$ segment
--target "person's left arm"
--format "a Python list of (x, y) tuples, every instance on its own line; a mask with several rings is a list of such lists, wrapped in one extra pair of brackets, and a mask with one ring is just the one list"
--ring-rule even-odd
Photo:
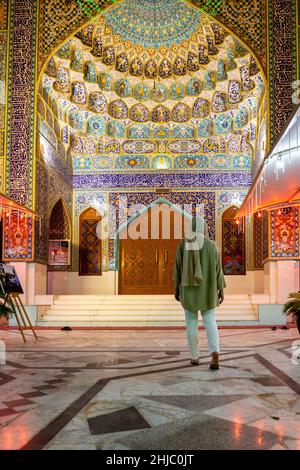
[(181, 241), (177, 248), (176, 253), (175, 263), (173, 276), (174, 278), (174, 295), (176, 300), (180, 302), (180, 288), (182, 272), (182, 255), (183, 257), (182, 248), (182, 243)]
[(224, 289), (226, 285), (225, 279), (222, 267), (220, 254), (218, 249), (216, 245), (215, 246), (216, 268), (217, 280), (217, 285), (219, 300), (219, 304), (223, 303), (224, 299)]

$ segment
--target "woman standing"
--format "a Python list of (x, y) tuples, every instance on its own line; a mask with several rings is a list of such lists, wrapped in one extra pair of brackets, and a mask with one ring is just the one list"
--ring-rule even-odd
[(194, 217), (192, 221), (192, 232), (185, 239), (181, 241), (177, 249), (175, 266), (174, 270), (175, 292), (176, 301), (180, 301), (184, 309), (187, 327), (187, 333), (192, 365), (199, 365), (198, 330), (198, 312), (201, 312), (207, 336), (209, 349), (212, 358), (210, 368), (214, 370), (219, 369), (219, 355), (220, 351), (219, 340), (219, 335), (215, 315), (215, 308), (224, 301), (224, 289), (226, 286), (219, 253), (216, 244), (208, 238), (208, 234), (207, 227), (203, 218), (199, 217)]

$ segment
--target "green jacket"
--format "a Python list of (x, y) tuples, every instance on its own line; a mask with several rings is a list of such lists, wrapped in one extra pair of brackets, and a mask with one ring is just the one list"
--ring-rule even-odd
[(215, 243), (206, 237), (205, 239), (203, 247), (200, 251), (200, 258), (203, 275), (203, 279), (198, 286), (183, 286), (181, 282), (182, 278), (184, 245), (184, 240), (181, 241), (177, 248), (174, 274), (175, 288), (179, 288), (180, 292), (180, 300), (184, 309), (194, 312), (209, 310), (219, 305), (218, 290), (223, 290), (226, 286), (219, 253), (218, 249)]

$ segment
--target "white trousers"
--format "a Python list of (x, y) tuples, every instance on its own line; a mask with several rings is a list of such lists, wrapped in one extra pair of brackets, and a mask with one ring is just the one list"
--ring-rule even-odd
[[(210, 309), (212, 310), (201, 311), (202, 316), (206, 332), (208, 343), (209, 352), (220, 352), (219, 338), (219, 334), (216, 321), (215, 313), (215, 309)], [(186, 323), (187, 327), (187, 333), (188, 341), (191, 357), (192, 359), (196, 359), (199, 357), (198, 334), (198, 312), (192, 312), (188, 310), (185, 310)]]

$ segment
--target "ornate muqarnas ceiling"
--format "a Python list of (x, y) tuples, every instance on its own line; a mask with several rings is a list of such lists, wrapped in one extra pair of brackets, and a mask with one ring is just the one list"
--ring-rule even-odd
[(197, 10), (182, 0), (125, 0), (115, 7), (93, 20), (61, 46), (49, 61), (41, 81), (39, 104), (40, 115), (43, 119), (50, 110), (53, 133), (49, 126), (49, 118), (39, 124), (50, 141), (60, 140), (74, 157), (74, 168), (83, 171), (104, 169), (157, 168), (160, 160), (161, 167), (181, 169), (206, 168), (239, 168), (247, 170), (251, 169), (251, 157), (256, 144), (258, 115), (264, 92), (264, 81), (256, 60), (240, 42), (205, 14)]

